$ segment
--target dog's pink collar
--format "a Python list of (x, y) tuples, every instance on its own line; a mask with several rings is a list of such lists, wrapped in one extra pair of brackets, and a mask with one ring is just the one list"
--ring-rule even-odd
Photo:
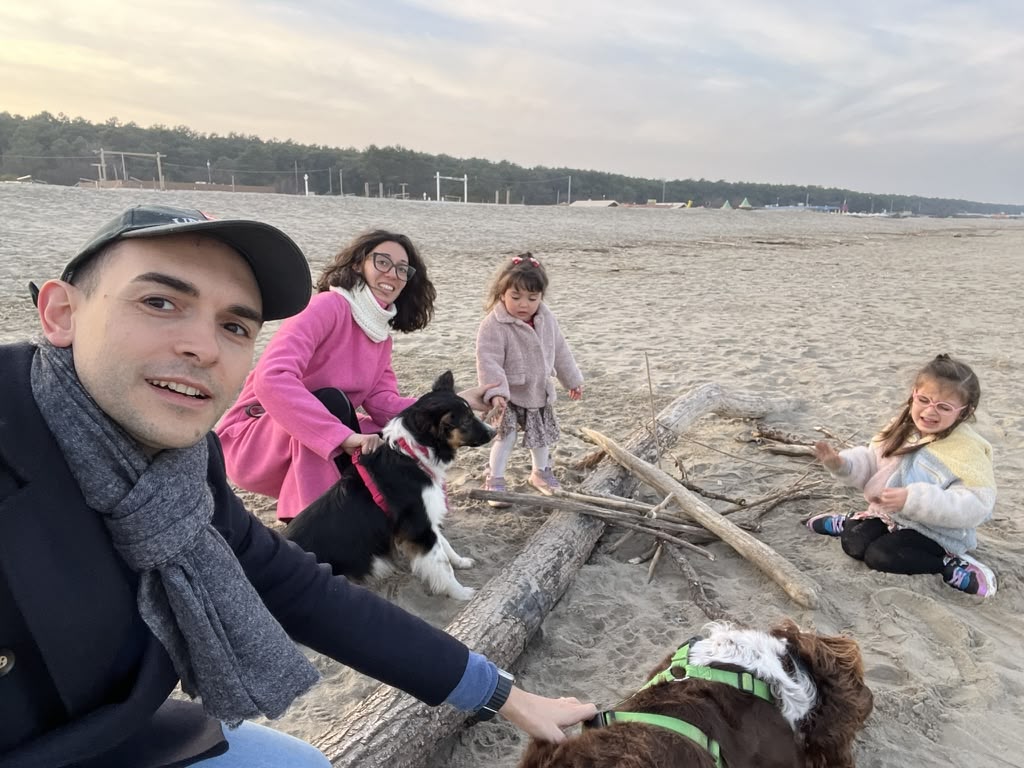
[(400, 437), (396, 442), (397, 447), (407, 455), (414, 459), (419, 463), (421, 467), (432, 479), (437, 480), (437, 476), (433, 468), (427, 463), (430, 455), (429, 450), (423, 445), (416, 443), (410, 443), (405, 437)]
[[(364, 484), (369, 491), (375, 503), (387, 516), (391, 514), (384, 496), (373, 478), (361, 461), (361, 450), (356, 449), (351, 456), (352, 462)], [(429, 458), (429, 450), (424, 446), (407, 441), (403, 436), (396, 441), (397, 447), (404, 453), (415, 460), (428, 475), (436, 482), (437, 476), (434, 470), (427, 462)], [(446, 484), (442, 483), (442, 489), (447, 507), (447, 493)]]
[[(411, 443), (402, 436), (396, 441), (398, 447), (407, 455), (417, 461), (420, 466), (431, 478), (436, 483), (439, 479), (438, 475), (433, 467), (428, 463), (430, 455), (429, 449), (422, 445), (417, 443)], [(446, 484), (442, 479), (441, 486), (447, 510), (447, 489)]]

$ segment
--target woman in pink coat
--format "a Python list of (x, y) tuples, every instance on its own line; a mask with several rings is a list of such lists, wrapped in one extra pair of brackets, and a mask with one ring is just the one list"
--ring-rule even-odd
[[(328, 264), (317, 281), (317, 290), (306, 309), (282, 324), (248, 378), (238, 399), (216, 429), (223, 446), (228, 476), (238, 487), (278, 498), (277, 517), (288, 522), (336, 482), (351, 453), (358, 448), (368, 453), (382, 444), (378, 433), (384, 424), (416, 399), (400, 396), (393, 368), (391, 329), (408, 333), (425, 327), (431, 320), (436, 291), (428, 277), (426, 265), (408, 236), (375, 229), (358, 237)], [(473, 407), (484, 410), (479, 387), (462, 393)]]

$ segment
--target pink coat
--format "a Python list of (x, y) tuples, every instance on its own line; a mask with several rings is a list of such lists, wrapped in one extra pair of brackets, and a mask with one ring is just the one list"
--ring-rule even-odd
[[(392, 338), (375, 344), (353, 320), (349, 302), (336, 292), (316, 293), (305, 310), (282, 323), (248, 378), (236, 403), (225, 414), (216, 429), (223, 446), (228, 476), (237, 486), (278, 499), (277, 517), (284, 520), (295, 516), (336, 482), (340, 475), (333, 460), (341, 451), (340, 445), (353, 432), (330, 414), (312, 392), (328, 386), (342, 390), (357, 409), (360, 405), (372, 421), (364, 422), (363, 433), (377, 430), (416, 399), (400, 397), (392, 364)], [(247, 414), (248, 407), (259, 404), (266, 412), (257, 418)]]

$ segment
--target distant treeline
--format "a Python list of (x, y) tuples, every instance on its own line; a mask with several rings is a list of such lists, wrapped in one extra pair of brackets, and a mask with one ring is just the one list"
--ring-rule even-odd
[(120, 155), (129, 152), (161, 155), (161, 168), (165, 181), (270, 187), (282, 193), (304, 193), (306, 186), (316, 195), (349, 194), (433, 199), (436, 195), (436, 174), (460, 179), (441, 181), (441, 196), (463, 197), (462, 176), (467, 175), (468, 199), (473, 202), (494, 202), (539, 205), (566, 203), (571, 188), (571, 200), (606, 199), (630, 204), (657, 200), (720, 208), (726, 200), (736, 207), (745, 197), (754, 207), (780, 205), (843, 206), (852, 212), (910, 211), (915, 214), (945, 216), (961, 213), (1024, 213), (1024, 206), (1011, 206), (958, 200), (859, 192), (834, 188), (685, 179), (679, 180), (648, 179), (588, 170), (541, 167), (525, 168), (512, 163), (420, 153), (401, 147), (341, 148), (265, 139), (246, 134), (201, 134), (185, 126), (145, 128), (113, 118), (99, 124), (44, 112), (29, 118), (0, 111), (0, 180), (26, 177), (51, 184), (74, 185), (81, 179), (98, 179), (101, 148), (104, 152), (105, 178), (152, 182), (158, 177), (155, 158)]

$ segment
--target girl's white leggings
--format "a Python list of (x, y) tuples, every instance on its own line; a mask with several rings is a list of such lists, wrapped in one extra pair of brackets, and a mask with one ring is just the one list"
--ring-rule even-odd
[[(491, 477), (504, 477), (506, 466), (516, 442), (517, 432), (513, 432), (501, 438), (495, 438), (492, 442), (489, 467)], [(533, 470), (541, 470), (549, 466), (550, 454), (549, 446), (530, 448)]]

